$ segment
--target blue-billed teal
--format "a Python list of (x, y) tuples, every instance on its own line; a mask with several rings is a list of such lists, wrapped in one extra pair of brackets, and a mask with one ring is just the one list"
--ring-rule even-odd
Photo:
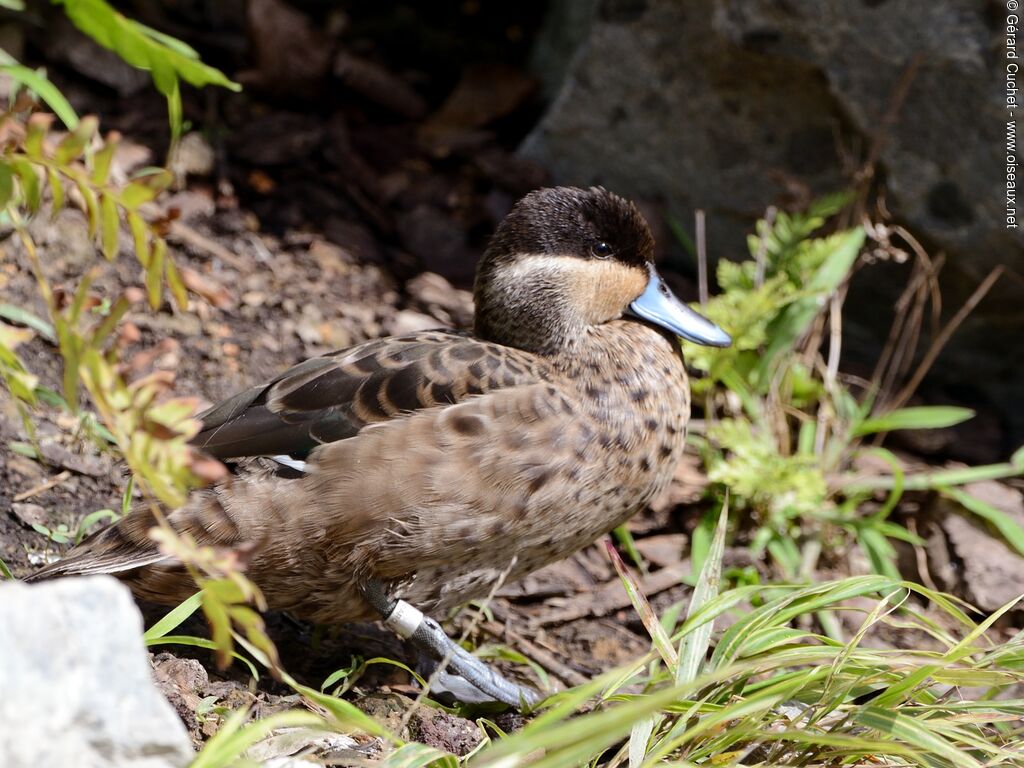
[[(517, 204), (496, 231), (477, 269), (474, 331), (439, 330), (376, 340), (307, 361), (208, 410), (195, 443), (218, 458), (269, 457), (215, 487), (196, 492), (186, 506), (168, 513), (169, 524), (206, 545), (250, 548), (247, 571), (272, 608), (328, 624), (380, 618), (436, 657), (455, 654), (449, 665), (489, 696), (514, 704), (533, 695), (503, 679), (453, 645), (421, 610), (436, 614), (488, 593), (499, 578), (514, 579), (580, 549), (645, 507), (668, 483), (682, 453), (689, 410), (688, 381), (676, 335), (704, 345), (728, 346), (728, 335), (675, 298), (654, 267), (652, 234), (635, 205), (603, 189), (551, 188), (530, 193)], [(157, 549), (146, 533), (155, 520), (141, 508), (82, 544), (40, 575), (115, 573), (141, 598), (175, 604), (196, 589), (183, 567)]]

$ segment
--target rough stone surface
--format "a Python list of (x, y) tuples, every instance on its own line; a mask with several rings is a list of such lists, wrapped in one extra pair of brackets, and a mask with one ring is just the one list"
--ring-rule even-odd
[(142, 619), (126, 588), (111, 577), (95, 577), (60, 580), (34, 586), (12, 583), (0, 585), (0, 731), (0, 764), (6, 768), (39, 768), (43, 766), (74, 766), (78, 768), (182, 768), (193, 756), (187, 733), (171, 707), (155, 689), (142, 639)]
[[(567, 68), (564, 55), (543, 50), (572, 38), (561, 26), (582, 23), (562, 8), (567, 2), (556, 2), (535, 57), (546, 85), (565, 72), (550, 110), (520, 152), (549, 166), (559, 183), (602, 183), (629, 195), (664, 201), (670, 212), (688, 224), (696, 207), (707, 210), (710, 255), (745, 256), (744, 236), (769, 204), (798, 203), (843, 185), (849, 169), (863, 162), (910, 61), (921, 56), (904, 101), (881, 146), (878, 165), (889, 209), (933, 251), (948, 255), (943, 278), (947, 317), (995, 264), (1008, 264), (1018, 276), (1005, 278), (956, 337), (934, 370), (935, 378), (963, 396), (1000, 405), (1018, 441), (1024, 434), (1024, 411), (1012, 406), (1024, 385), (1024, 346), (1007, 344), (1024, 330), (1024, 313), (1019, 276), (1024, 270), (1024, 235), (1004, 227), (1003, 166), (1005, 121), (1002, 18), (992, 4), (976, 0), (886, 2), (831, 0), (602, 0), (590, 3), (590, 29)], [(902, 285), (887, 274), (852, 296), (850, 316), (872, 332), (859, 337), (866, 349), (877, 346), (880, 330), (874, 320)], [(842, 154), (856, 162), (843, 169)]]
[[(966, 512), (957, 504), (940, 497), (936, 502), (938, 519), (957, 563), (960, 583), (956, 586), (965, 598), (983, 611), (992, 612), (1024, 593), (1024, 558), (1001, 537), (976, 516)], [(1024, 525), (1024, 496), (1017, 490), (993, 480), (966, 485), (964, 490), (976, 498), (998, 509), (1019, 525)]]

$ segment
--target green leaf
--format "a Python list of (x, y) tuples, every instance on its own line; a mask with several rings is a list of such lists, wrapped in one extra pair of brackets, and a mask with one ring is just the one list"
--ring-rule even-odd
[(708, 509), (701, 517), (691, 536), (690, 556), (692, 568), (696, 571), (703, 570), (704, 563), (708, 555), (716, 528), (716, 517), (714, 509)]
[(1013, 466), (1023, 471), (1024, 471), (1024, 445), (1021, 445), (1011, 456), (1009, 462)]
[[(718, 521), (708, 553), (703, 565), (687, 611), (687, 619), (691, 618), (719, 593), (728, 519), (728, 496), (726, 496), (721, 508)], [(697, 676), (705, 661), (710, 644), (714, 621), (712, 620), (698, 626), (682, 640), (679, 649), (679, 663), (676, 670), (675, 685), (690, 684)]]
[(76, 177), (75, 182), (77, 188), (85, 204), (88, 224), (88, 233), (90, 238), (94, 236), (100, 224), (100, 215), (99, 206), (96, 195), (91, 187), (82, 180)]
[(11, 166), (6, 162), (0, 160), (0, 209), (6, 208), (13, 196), (14, 192), (13, 174)]
[(109, 138), (99, 150), (94, 153), (93, 160), (93, 168), (91, 176), (92, 183), (97, 186), (102, 186), (107, 183), (109, 176), (111, 164), (118, 143), (114, 138)]
[(173, 297), (179, 309), (186, 310), (188, 306), (188, 298), (187, 289), (178, 271), (173, 258), (165, 257), (165, 269), (167, 283)]
[(68, 166), (72, 161), (81, 157), (98, 129), (98, 119), (94, 116), (87, 116), (79, 121), (76, 127), (65, 136), (58, 145), (54, 153), (54, 160), (59, 167)]
[(0, 303), (0, 318), (31, 328), (37, 332), (49, 342), (55, 343), (57, 339), (53, 326), (49, 323), (28, 310), (18, 306), (6, 303)]
[[(146, 647), (152, 647), (162, 645), (179, 645), (219, 651), (218, 647), (211, 639), (184, 635), (166, 635), (161, 637), (150, 638), (145, 640)], [(256, 667), (249, 659), (235, 651), (231, 651), (230, 656), (236, 660), (242, 662), (247, 668), (254, 680), (259, 680), (260, 676)]]
[(162, 238), (158, 238), (154, 241), (149, 263), (147, 266), (145, 280), (148, 298), (150, 306), (155, 309), (160, 305), (162, 280), (164, 269), (164, 261), (166, 254), (166, 243)]
[(458, 768), (460, 762), (458, 758), (435, 747), (419, 743), (408, 743), (403, 745), (377, 763), (382, 768)]
[(637, 548), (635, 541), (627, 525), (623, 525), (613, 529), (612, 534), (618, 544), (626, 553), (632, 561), (634, 565), (646, 574), (647, 570), (647, 566), (641, 554)]
[(659, 722), (659, 717), (650, 717), (638, 720), (634, 725), (630, 733), (628, 751), (628, 768), (639, 768), (643, 762), (653, 730)]
[(76, 27), (103, 47), (114, 52), (130, 65), (149, 72), (157, 89), (167, 98), (172, 134), (178, 136), (182, 123), (179, 79), (198, 87), (213, 85), (222, 87), (239, 92), (240, 86), (229, 79), (220, 71), (201, 62), (193, 50), (181, 43), (169, 45), (167, 36), (125, 17), (103, 0), (53, 0), (63, 7), (68, 18)]
[(866, 419), (856, 426), (853, 431), (854, 437), (883, 432), (912, 429), (933, 429), (950, 427), (973, 418), (975, 413), (972, 409), (950, 406), (922, 406), (898, 409), (877, 417)]
[(30, 213), (35, 213), (41, 205), (41, 186), (39, 178), (33, 165), (27, 160), (20, 158), (11, 160), (20, 182), (23, 203)]
[(103, 193), (100, 198), (101, 222), (101, 244), (103, 254), (108, 261), (112, 260), (116, 257), (118, 250), (118, 239), (120, 227), (116, 203), (111, 195), (107, 193)]
[[(915, 719), (895, 711), (875, 706), (868, 706), (857, 709), (852, 713), (855, 720), (864, 726), (875, 730), (889, 738), (908, 743), (937, 758), (942, 758), (958, 768), (981, 768), (981, 763), (967, 752), (956, 747), (927, 728)], [(944, 765), (932, 759), (923, 763), (925, 765)]]
[(98, 509), (84, 516), (77, 526), (73, 542), (76, 546), (83, 540), (91, 527), (98, 522), (105, 520), (110, 523), (116, 522), (119, 518), (119, 515), (111, 509)]
[(73, 295), (73, 299), (67, 311), (67, 318), (71, 324), (77, 323), (80, 318), (86, 303), (92, 283), (97, 273), (95, 269), (87, 273), (81, 278), (77, 287)]
[(885, 520), (896, 507), (903, 495), (903, 486), (905, 475), (902, 465), (897, 457), (887, 449), (879, 447), (871, 450), (868, 453), (879, 457), (888, 463), (893, 472), (894, 485), (884, 504), (872, 517), (874, 523)]
[(51, 215), (54, 219), (59, 214), (64, 207), (65, 203), (65, 193), (62, 180), (58, 172), (52, 168), (47, 168), (47, 176), (52, 198), (51, 207)]
[(285, 682), (297, 692), (327, 710), (332, 717), (340, 724), (355, 727), (369, 734), (387, 739), (393, 738), (385, 728), (349, 702), (300, 684), (285, 673), (282, 676)]
[(300, 710), (291, 710), (262, 717), (246, 724), (250, 711), (244, 707), (233, 712), (217, 732), (204, 745), (202, 749), (188, 768), (221, 768), (225, 766), (236, 765), (247, 749), (271, 735), (274, 730), (304, 726), (324, 726), (324, 720), (312, 712)]
[(7, 444), (7, 446), (13, 453), (33, 459), (39, 459), (39, 453), (35, 446), (19, 441), (12, 441)]
[(92, 334), (91, 345), (98, 349), (102, 346), (108, 337), (114, 330), (121, 319), (131, 306), (131, 302), (124, 296), (120, 296), (111, 307), (107, 315), (95, 329)]
[(132, 181), (123, 188), (120, 192), (120, 202), (126, 208), (133, 211), (141, 205), (154, 199), (158, 193), (159, 190), (144, 181)]
[(650, 604), (640, 589), (639, 585), (626, 568), (611, 541), (605, 539), (608, 555), (631, 601), (651, 639), (653, 645), (661, 656), (666, 666), (670, 669), (677, 669), (678, 661), (675, 649), (672, 645), (671, 641)]
[(136, 21), (135, 23), (139, 30), (149, 37), (188, 58), (198, 60), (200, 57), (197, 51), (185, 42)]
[(826, 241), (830, 248), (823, 262), (808, 282), (804, 289), (806, 295), (796, 300), (785, 309), (770, 329), (770, 341), (757, 366), (752, 373), (752, 379), (762, 383), (770, 380), (772, 372), (780, 355), (793, 349), (824, 304), (827, 296), (834, 292), (848, 275), (859, 253), (865, 238), (864, 229), (858, 228), (833, 236)]
[(151, 254), (149, 243), (149, 236), (151, 231), (149, 227), (140, 215), (131, 210), (126, 213), (126, 218), (133, 238), (133, 242), (137, 260), (143, 267), (147, 267), (149, 263)]
[(35, 162), (42, 160), (44, 139), (53, 121), (53, 115), (46, 113), (35, 113), (30, 116), (27, 123), (24, 145), (25, 153)]
[(60, 544), (66, 544), (71, 543), (71, 538), (62, 531), (58, 529), (52, 529), (40, 523), (32, 523), (31, 527), (37, 532), (54, 542)]
[(958, 488), (947, 487), (939, 489), (941, 494), (955, 501), (972, 513), (992, 524), (1009, 544), (1020, 554), (1024, 557), (1024, 529), (1011, 516), (992, 505)]
[(902, 483), (904, 490), (911, 491), (932, 490), (948, 486), (961, 485), (987, 480), (996, 480), (1024, 475), (1024, 466), (1018, 461), (970, 467), (945, 469), (916, 473), (900, 479), (892, 477), (880, 476), (865, 478), (848, 477), (840, 486), (843, 493), (848, 495), (855, 492), (892, 489)]
[(5, 64), (0, 67), (0, 72), (4, 73), (39, 96), (42, 101), (57, 115), (69, 130), (73, 130), (78, 126), (79, 118), (70, 104), (60, 91), (43, 73), (18, 64)]
[(858, 537), (862, 548), (869, 558), (875, 572), (893, 579), (899, 579), (900, 575), (896, 562), (896, 552), (892, 545), (885, 536), (880, 533), (876, 528), (865, 526), (858, 530)]

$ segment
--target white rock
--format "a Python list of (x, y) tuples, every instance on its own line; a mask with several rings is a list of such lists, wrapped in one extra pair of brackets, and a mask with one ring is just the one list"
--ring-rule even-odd
[(127, 589), (111, 577), (99, 576), (59, 580), (31, 586), (18, 583), (0, 583), (0, 766), (7, 768), (34, 768), (68, 766), (80, 768), (181, 768), (194, 757), (186, 730), (170, 705), (154, 687), (142, 638), (142, 618)]

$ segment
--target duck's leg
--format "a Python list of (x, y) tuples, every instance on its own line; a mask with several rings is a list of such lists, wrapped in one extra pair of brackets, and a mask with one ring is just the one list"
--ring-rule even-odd
[(509, 681), (455, 643), (436, 622), (405, 601), (390, 597), (381, 583), (372, 580), (362, 587), (363, 596), (382, 617), (384, 625), (400, 636), (411, 641), (416, 648), (439, 662), (446, 662), (451, 670), (485, 695), (489, 701), (497, 701), (520, 708), (538, 703), (540, 697), (535, 691)]

